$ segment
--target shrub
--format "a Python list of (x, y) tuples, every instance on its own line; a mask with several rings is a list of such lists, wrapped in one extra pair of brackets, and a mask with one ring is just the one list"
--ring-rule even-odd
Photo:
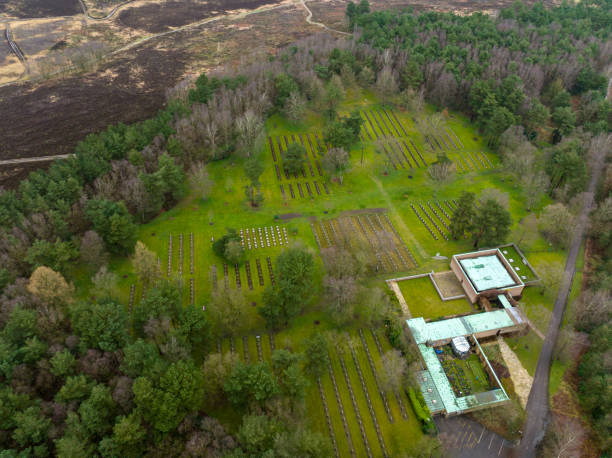
[(425, 433), (433, 433), (435, 430), (435, 425), (432, 418), (428, 408), (426, 405), (421, 393), (419, 391), (418, 393), (411, 387), (408, 388), (408, 393), (411, 404), (416, 415), (421, 424), (422, 431)]

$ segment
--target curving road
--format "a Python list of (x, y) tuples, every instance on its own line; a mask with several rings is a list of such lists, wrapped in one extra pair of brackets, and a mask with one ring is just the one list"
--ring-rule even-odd
[(536, 448), (544, 436), (549, 419), (549, 379), (553, 353), (567, 303), (575, 272), (577, 259), (590, 213), (593, 208), (595, 189), (603, 168), (603, 161), (607, 151), (600, 151), (595, 159), (587, 192), (585, 193), (582, 211), (574, 230), (574, 234), (566, 263), (562, 281), (549, 323), (546, 335), (538, 361), (532, 387), (528, 399), (526, 408), (527, 418), (522, 439), (516, 450), (515, 456), (523, 458), (536, 458)]

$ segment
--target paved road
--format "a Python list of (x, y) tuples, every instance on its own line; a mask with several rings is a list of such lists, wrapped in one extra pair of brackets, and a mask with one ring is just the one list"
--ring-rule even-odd
[(583, 209), (574, 230), (574, 236), (570, 247), (562, 281), (554, 307), (537, 365), (533, 383), (529, 396), (526, 409), (527, 419), (522, 439), (516, 451), (516, 456), (523, 458), (536, 457), (536, 448), (544, 436), (549, 419), (549, 377), (553, 351), (563, 317), (575, 272), (575, 267), (588, 219), (594, 203), (594, 192), (601, 172), (605, 153), (601, 152), (594, 165), (587, 192), (585, 195)]
[(439, 438), (445, 449), (445, 457), (462, 458), (495, 458), (510, 457), (512, 452), (513, 444), (501, 436), (487, 429), (479, 423), (464, 416), (444, 418), (442, 417), (434, 419), (439, 431)]

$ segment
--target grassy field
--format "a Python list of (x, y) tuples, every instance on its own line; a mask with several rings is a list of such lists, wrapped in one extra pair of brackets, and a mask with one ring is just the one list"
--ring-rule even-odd
[(415, 279), (403, 280), (398, 283), (403, 296), (407, 303), (413, 317), (422, 317), (429, 319), (472, 312), (473, 309), (466, 298), (446, 301), (441, 300), (429, 277), (421, 277)]
[[(246, 350), (241, 338), (235, 339), (234, 349), (242, 357), (255, 362), (259, 357), (254, 335), (262, 335), (262, 358), (269, 359), (271, 352), (263, 320), (257, 313), (263, 290), (272, 283), (267, 261), (272, 267), (285, 245), (253, 246), (252, 231), (262, 229), (286, 231), (289, 244), (301, 243), (316, 254), (319, 248), (315, 236), (324, 237), (321, 226), (329, 233), (339, 220), (351, 219), (354, 230), (362, 240), (375, 239), (382, 232), (392, 233), (399, 252), (412, 255), (404, 264), (394, 247), (386, 256), (385, 269), (367, 279), (367, 286), (385, 287), (384, 279), (426, 272), (448, 271), (448, 259), (454, 254), (474, 250), (470, 239), (451, 241), (447, 228), (457, 199), (464, 189), (479, 193), (492, 188), (506, 194), (514, 228), (525, 215), (522, 192), (499, 166), (499, 161), (485, 146), (466, 118), (455, 113), (448, 116), (444, 133), (439, 136), (439, 144), (462, 146), (448, 151), (451, 159), (462, 164), (454, 179), (440, 184), (431, 180), (424, 165), (436, 160), (411, 113), (382, 107), (370, 92), (349, 90), (340, 111), (345, 114), (357, 108), (365, 121), (362, 131), (363, 141), (351, 149), (351, 167), (340, 184), (319, 171), (321, 157), (315, 142), (321, 140), (325, 121), (318, 112), (309, 111), (301, 124), (293, 125), (280, 115), (273, 115), (266, 122), (260, 155), (265, 167), (261, 177), (263, 205), (255, 209), (248, 205), (243, 191), (246, 181), (243, 169), (244, 158), (236, 157), (210, 163), (207, 168), (214, 185), (206, 200), (190, 193), (174, 207), (140, 228), (139, 239), (155, 252), (163, 275), (178, 279), (183, 286), (183, 300), (205, 306), (215, 288), (238, 288), (235, 266), (228, 265), (226, 278), (224, 262), (212, 252), (212, 241), (224, 235), (228, 228), (250, 230), (252, 246), (245, 253), (253, 289), (249, 286), (246, 262), (238, 266), (239, 287), (253, 307), (249, 307), (241, 332), (248, 336)], [(355, 406), (362, 419), (367, 443), (375, 456), (382, 455), (380, 440), (374, 428), (367, 399), (381, 427), (382, 439), (388, 453), (393, 454), (421, 434), (405, 394), (386, 393), (394, 423), (390, 423), (363, 345), (354, 348), (367, 393), (366, 397), (352, 354), (330, 351), (330, 361), (349, 428), (350, 442), (345, 431), (331, 377), (327, 373), (321, 380), (340, 454), (346, 457), (352, 447), (362, 456), (366, 446), (357, 422)], [(400, 282), (400, 287), (413, 315), (432, 319), (451, 314), (469, 313), (472, 309), (467, 300), (441, 301), (429, 278)], [(314, 305), (275, 337), (277, 348), (287, 347), (299, 350), (300, 343), (314, 331), (314, 320), (320, 321), (317, 329), (324, 331), (333, 327), (319, 311), (321, 304)], [(565, 258), (564, 251), (553, 251), (540, 236), (523, 252), (535, 269), (562, 268)], [(114, 258), (110, 267), (119, 275), (119, 297), (128, 305), (132, 289), (135, 304), (144, 295), (128, 258)], [(290, 142), (304, 142), (308, 161), (303, 174), (288, 177), (284, 175), (278, 142), (284, 148)], [(522, 363), (532, 373), (541, 343), (533, 333), (510, 342)], [(314, 380), (306, 399), (309, 420), (319, 431), (329, 434), (318, 385)], [(554, 289), (541, 296), (539, 287), (526, 289), (523, 301), (527, 316), (535, 318), (540, 305), (551, 311), (554, 299)], [(369, 330), (363, 330), (376, 369), (380, 371), (380, 355)], [(75, 281), (79, 291), (87, 292), (89, 273), (82, 271)], [(231, 413), (220, 413), (221, 418), (233, 429), (239, 420)], [(321, 290), (322, 264), (319, 256), (315, 256), (318, 271), (316, 289)], [(357, 325), (347, 327), (348, 332), (360, 342)], [(564, 367), (556, 365), (555, 381), (563, 374)], [(230, 351), (230, 342), (223, 340), (221, 344), (222, 352)], [(379, 338), (383, 351), (389, 350), (389, 342)], [(354, 215), (356, 210), (363, 211), (361, 218), (362, 228)], [(355, 404), (349, 394), (348, 383), (352, 386)], [(258, 265), (261, 269), (263, 285), (260, 284)], [(339, 359), (346, 364), (346, 376)]]

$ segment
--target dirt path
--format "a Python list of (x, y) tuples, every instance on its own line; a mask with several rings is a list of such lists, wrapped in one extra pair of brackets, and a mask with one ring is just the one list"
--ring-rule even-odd
[(86, 18), (92, 20), (97, 21), (101, 21), (106, 20), (111, 18), (122, 8), (126, 5), (131, 3), (136, 0), (128, 0), (118, 5), (109, 12), (106, 16), (98, 17), (90, 15), (87, 7), (83, 0), (79, 0), (81, 7)]
[(533, 323), (530, 319), (525, 316), (527, 323), (530, 328), (540, 339), (545, 340), (545, 336)]
[(72, 154), (64, 154), (62, 155), (42, 156), (38, 157), (20, 158), (10, 159), (4, 160), (0, 160), (0, 166), (13, 165), (24, 164), (36, 162), (44, 162), (51, 161), (57, 159), (65, 159), (74, 155)]
[(529, 458), (536, 456), (536, 449), (543, 438), (550, 417), (549, 408), (549, 393), (550, 371), (554, 347), (557, 339), (570, 292), (576, 268), (576, 263), (588, 221), (589, 215), (594, 205), (594, 194), (602, 169), (604, 159), (608, 151), (599, 151), (593, 165), (587, 192), (584, 195), (583, 208), (577, 223), (574, 228), (574, 235), (570, 247), (561, 285), (555, 302), (553, 311), (536, 368), (533, 385), (529, 395), (526, 409), (527, 417), (523, 437), (518, 447), (518, 456)]
[(346, 32), (333, 29), (322, 23), (317, 22), (313, 21), (312, 20), (313, 13), (312, 12), (308, 7), (305, 2), (305, 0), (300, 0), (300, 2), (304, 8), (307, 12), (307, 16), (306, 19), (307, 23), (321, 27), (329, 31), (340, 34), (348, 36), (352, 35), (351, 34)]
[(533, 381), (533, 379), (522, 365), (517, 356), (507, 344), (501, 336), (498, 336), (497, 341), (503, 358), (510, 373), (514, 386), (515, 391), (519, 398), (521, 404), (524, 409), (526, 407), (529, 394)]
[(403, 312), (405, 316), (404, 319), (411, 319), (412, 317), (408, 306), (398, 285), (396, 281), (387, 281), (388, 284), (395, 294), (398, 299)]

